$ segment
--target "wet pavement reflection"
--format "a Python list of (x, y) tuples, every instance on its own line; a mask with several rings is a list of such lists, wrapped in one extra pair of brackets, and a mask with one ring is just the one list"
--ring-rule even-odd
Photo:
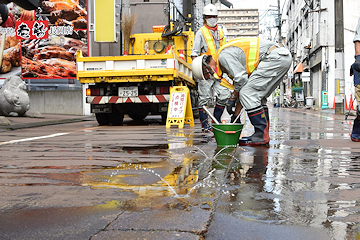
[[(0, 165), (0, 187), (49, 186), (85, 187), (98, 191), (96, 199), (101, 199), (101, 191), (114, 191), (104, 200), (112, 203), (113, 208), (141, 211), (145, 209), (158, 208), (165, 199), (172, 202), (171, 207), (182, 209), (195, 205), (201, 208), (251, 222), (276, 225), (305, 227), (323, 230), (332, 239), (359, 239), (360, 229), (360, 145), (352, 142), (349, 137), (352, 127), (352, 120), (344, 121), (342, 115), (335, 115), (330, 111), (318, 111), (299, 109), (270, 108), (270, 147), (218, 147), (212, 134), (202, 134), (199, 128), (169, 129), (155, 124), (146, 126), (96, 127), (89, 125), (84, 130), (71, 134), (74, 144), (70, 147), (60, 140), (67, 136), (58, 136), (57, 140), (29, 142), (7, 145), (0, 148), (2, 155)], [(41, 189), (20, 196), (18, 202), (7, 201), (0, 208), (9, 212), (22, 202), (23, 207), (34, 207), (36, 201), (41, 201)], [(252, 133), (252, 127), (244, 115), (246, 125), (242, 133), (246, 136)], [(20, 161), (18, 156), (26, 151), (27, 161)], [(126, 199), (119, 199), (115, 196), (126, 193)], [(14, 162), (5, 161), (13, 158)], [(45, 160), (47, 164), (38, 161)]]
[[(210, 196), (216, 192), (219, 196), (216, 207), (216, 211), (230, 214), (242, 219), (272, 224), (278, 224), (304, 226), (326, 229), (334, 239), (344, 239), (358, 234), (359, 215), (360, 211), (358, 201), (360, 195), (359, 184), (360, 180), (359, 164), (360, 154), (354, 154), (348, 145), (351, 122), (339, 121), (330, 116), (318, 116), (318, 112), (311, 112), (307, 114), (300, 112), (292, 112), (273, 109), (271, 113), (271, 142), (270, 147), (254, 147), (221, 148), (214, 146), (214, 138), (208, 138), (207, 145), (194, 145), (194, 135), (177, 135), (175, 140), (169, 136), (168, 141), (177, 141), (169, 144), (169, 149), (191, 148), (188, 152), (182, 153), (183, 157), (182, 163), (169, 174), (160, 174), (164, 165), (170, 166), (168, 162), (144, 164), (126, 164), (120, 165), (113, 169), (109, 169), (98, 172), (89, 179), (89, 172), (83, 179), (94, 187), (117, 187), (127, 189), (149, 196), (150, 192), (156, 192), (176, 197), (190, 197), (197, 194)], [(137, 183), (141, 186), (137, 190), (135, 182), (126, 182), (126, 178), (134, 178), (139, 179), (139, 174), (147, 174), (147, 180), (153, 177), (154, 182), (148, 185)], [(343, 146), (334, 144), (330, 147), (323, 147), (320, 139), (328, 140), (335, 139), (345, 140)], [(176, 151), (167, 151), (168, 156), (175, 156)], [(251, 132), (250, 126), (246, 131)]]
[(316, 111), (309, 114), (294, 111), (290, 112), (282, 109), (272, 109), (271, 114), (272, 119), (270, 129), (271, 140), (270, 148), (261, 147), (238, 149), (235, 155), (239, 160), (241, 171), (229, 171), (226, 187), (221, 190), (227, 194), (223, 194), (218, 202), (217, 211), (225, 212), (242, 219), (260, 222), (321, 228), (328, 232), (332, 239), (358, 239), (359, 235), (360, 210), (358, 200), (360, 196), (359, 185), (359, 146), (353, 145), (349, 138), (352, 125), (345, 121), (337, 120), (326, 115), (318, 117)]

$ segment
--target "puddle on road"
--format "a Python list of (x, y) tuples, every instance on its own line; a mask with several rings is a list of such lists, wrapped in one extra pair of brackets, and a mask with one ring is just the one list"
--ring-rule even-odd
[[(310, 145), (303, 147), (298, 147), (281, 145), (281, 148), (274, 145), (270, 147), (242, 148), (242, 147), (222, 149), (211, 143), (201, 148), (197, 147), (179, 148), (173, 150), (157, 148), (150, 149), (132, 148), (125, 148), (121, 151), (128, 153), (134, 160), (141, 155), (155, 155), (163, 157), (163, 161), (155, 162), (122, 163), (114, 167), (110, 166), (93, 166), (86, 168), (78, 166), (82, 171), (71, 173), (44, 174), (36, 176), (53, 180), (62, 181), (59, 185), (69, 183), (76, 185), (88, 186), (95, 189), (103, 189), (116, 188), (138, 194), (138, 200), (117, 203), (115, 207), (130, 209), (145, 206), (152, 208), (162, 205), (158, 201), (151, 204), (146, 200), (160, 197), (180, 199), (185, 197), (189, 203), (193, 198), (215, 196), (219, 197), (215, 206), (207, 205), (210, 209), (215, 207), (216, 211), (226, 213), (242, 219), (273, 224), (298, 225), (328, 229), (336, 239), (344, 239), (348, 236), (359, 231), (360, 215), (359, 201), (360, 197), (360, 154), (356, 155), (347, 149), (342, 150), (326, 149), (316, 145)], [(27, 170), (39, 170), (40, 168), (33, 167)], [(3, 166), (3, 169), (8, 169), (12, 166)], [(72, 170), (78, 170), (75, 165)], [(64, 170), (71, 170), (67, 166)]]
[[(116, 188), (135, 193), (143, 200), (156, 197), (186, 198), (190, 200), (199, 196), (218, 196), (216, 206), (209, 206), (217, 211), (229, 214), (242, 219), (273, 224), (298, 225), (329, 230), (334, 239), (343, 239), (350, 238), (360, 231), (360, 154), (356, 155), (348, 148), (336, 149), (322, 147), (315, 142), (319, 139), (341, 139), (348, 138), (348, 133), (332, 131), (332, 126), (319, 130), (320, 121), (311, 127), (301, 127), (301, 118), (293, 124), (300, 126), (287, 128), (285, 124), (273, 125), (271, 131), (272, 144), (269, 149), (264, 147), (248, 148), (236, 148), (218, 149), (211, 138), (201, 137), (194, 139), (193, 135), (169, 133), (166, 138), (167, 144), (153, 144), (150, 148), (139, 145), (122, 147), (112, 146), (96, 146), (91, 143), (84, 144), (87, 152), (112, 152), (126, 155), (132, 161), (114, 166), (74, 166), (74, 170), (82, 170), (76, 173), (61, 173), (39, 176), (44, 178), (66, 182), (76, 185), (88, 186), (95, 189), (105, 189)], [(120, 202), (119, 206), (128, 208), (133, 207), (140, 202), (129, 202)], [(285, 145), (286, 141), (300, 141), (303, 145)], [(152, 162), (146, 159), (148, 155), (157, 157), (157, 161)], [(12, 165), (2, 166), (2, 169), (11, 169)]]
[(187, 189), (198, 180), (198, 174), (195, 166), (198, 165), (198, 159), (191, 157), (185, 157), (182, 163), (178, 166), (168, 161), (164, 161), (155, 163), (125, 163), (115, 167), (106, 168), (82, 172), (82, 184), (85, 186), (90, 186), (93, 188), (118, 188), (131, 191), (140, 195), (153, 196), (171, 196), (183, 193), (186, 193)]
[(319, 147), (276, 149), (272, 145), (271, 148), (249, 148), (244, 152), (237, 152), (241, 165), (241, 171), (231, 169), (225, 183), (222, 188), (222, 195), (218, 201), (217, 211), (230, 214), (242, 219), (273, 224), (298, 225), (327, 229), (335, 239), (350, 239), (360, 232), (360, 207), (359, 203), (360, 195), (360, 155), (356, 156), (348, 150), (339, 150), (323, 149)]

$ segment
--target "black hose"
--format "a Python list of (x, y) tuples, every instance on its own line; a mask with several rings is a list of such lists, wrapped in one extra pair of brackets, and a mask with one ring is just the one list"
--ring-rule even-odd
[(166, 25), (162, 33), (162, 37), (168, 37), (180, 35), (182, 33), (184, 25), (184, 23), (177, 21), (174, 22), (174, 27), (172, 31), (170, 31), (170, 24)]

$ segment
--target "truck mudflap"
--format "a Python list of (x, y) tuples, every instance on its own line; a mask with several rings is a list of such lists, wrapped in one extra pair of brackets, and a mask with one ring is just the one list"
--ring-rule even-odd
[(136, 97), (128, 97), (108, 96), (92, 96), (86, 97), (86, 101), (87, 103), (96, 104), (104, 104), (111, 103), (115, 104), (122, 103), (162, 103), (169, 102), (170, 96), (170, 94), (165, 94), (161, 95), (140, 95)]

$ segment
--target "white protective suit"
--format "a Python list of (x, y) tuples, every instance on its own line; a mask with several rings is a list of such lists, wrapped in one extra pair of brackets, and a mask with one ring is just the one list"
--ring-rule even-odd
[(360, 41), (360, 18), (359, 18), (355, 33), (355, 35), (353, 41), (353, 42), (358, 41)]
[(235, 91), (239, 92), (239, 99), (242, 105), (246, 109), (252, 109), (257, 107), (266, 105), (268, 98), (280, 83), (290, 67), (292, 60), (291, 54), (286, 48), (278, 46), (278, 47), (269, 52), (268, 50), (277, 44), (267, 40), (260, 39), (259, 59), (259, 63), (256, 69), (249, 75), (248, 74), (246, 68), (246, 58), (243, 50), (237, 47), (228, 47), (222, 50), (219, 55), (218, 58), (219, 63), (228, 75), (233, 78)]
[[(212, 87), (215, 92), (217, 97), (216, 103), (220, 106), (226, 106), (227, 101), (231, 94), (231, 91), (227, 88), (220, 85), (220, 82), (212, 80), (197, 80), (198, 82), (199, 104), (199, 106), (207, 105), (207, 104), (211, 99), (212, 97), (211, 90)], [(202, 30), (198, 30), (195, 36), (191, 57), (196, 57), (202, 54), (207, 52), (208, 48), (206, 41), (201, 31)], [(218, 31), (210, 30), (215, 42), (216, 50), (218, 50), (220, 46), (220, 42), (218, 34)]]

